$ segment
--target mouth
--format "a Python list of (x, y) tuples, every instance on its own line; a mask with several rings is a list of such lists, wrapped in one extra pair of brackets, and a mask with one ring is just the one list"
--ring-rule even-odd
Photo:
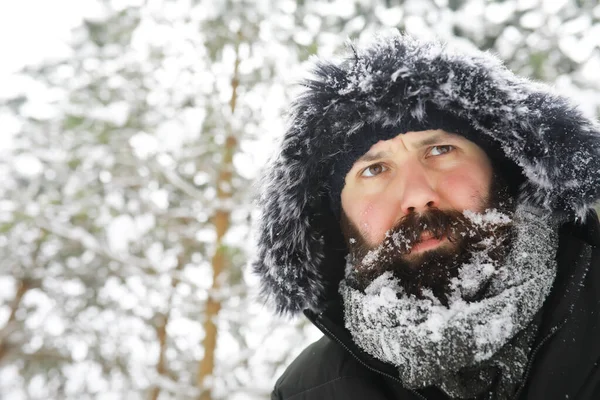
[(421, 235), (418, 242), (414, 244), (410, 250), (409, 254), (415, 254), (423, 252), (437, 247), (443, 243), (447, 238), (435, 239), (431, 234), (426, 232)]

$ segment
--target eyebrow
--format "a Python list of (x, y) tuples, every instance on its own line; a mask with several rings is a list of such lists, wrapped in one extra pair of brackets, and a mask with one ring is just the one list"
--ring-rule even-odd
[[(414, 146), (416, 148), (420, 148), (437, 144), (446, 140), (446, 136), (441, 134), (437, 134), (416, 142)], [(357, 162), (370, 162), (382, 159), (388, 157), (392, 154), (387, 151), (378, 151), (380, 152), (370, 153), (368, 152), (358, 159)]]
[(432, 145), (437, 144), (446, 140), (446, 135), (441, 134), (437, 134), (429, 137), (417, 142), (415, 146), (417, 148), (419, 148)]
[(388, 157), (392, 154), (391, 153), (386, 151), (379, 151), (381, 152), (371, 153), (367, 153), (358, 159), (357, 162), (370, 162), (384, 158)]

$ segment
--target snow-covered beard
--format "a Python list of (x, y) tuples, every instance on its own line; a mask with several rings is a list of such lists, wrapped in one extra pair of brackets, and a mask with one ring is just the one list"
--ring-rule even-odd
[[(357, 345), (369, 354), (398, 368), (400, 378), (408, 388), (415, 388), (436, 385), (450, 393), (449, 382), (455, 383), (460, 370), (488, 364), (503, 370), (503, 376), (513, 382), (521, 378), (534, 331), (525, 329), (531, 322), (549, 293), (556, 274), (555, 256), (558, 242), (557, 228), (545, 218), (523, 208), (517, 208), (513, 217), (514, 237), (510, 250), (502, 263), (494, 263), (487, 255), (485, 249), (475, 253), (469, 262), (460, 267), (457, 276), (451, 279), (447, 305), (443, 304), (431, 291), (423, 290), (421, 298), (406, 294), (397, 277), (387, 270), (362, 291), (352, 288), (344, 279), (339, 286), (343, 298), (345, 324)], [(466, 295), (484, 286), (481, 298), (475, 301), (465, 301)], [(498, 354), (509, 354), (497, 361)], [(513, 345), (516, 340), (521, 345)]]
[[(511, 221), (509, 215), (494, 210), (487, 212), (483, 218), (476, 213), (433, 208), (421, 214), (412, 213), (405, 216), (391, 229), (387, 232), (383, 241), (375, 246), (369, 246), (364, 238), (344, 213), (342, 217), (342, 225), (350, 250), (346, 275), (347, 283), (356, 289), (363, 290), (375, 279), (387, 271), (391, 272), (398, 280), (406, 293), (423, 298), (423, 289), (430, 289), (439, 300), (446, 304), (451, 279), (458, 275), (459, 267), (469, 261), (479, 250), (485, 250), (487, 256), (493, 261), (501, 260), (506, 254), (511, 240)], [(412, 255), (411, 250), (418, 242), (424, 233), (435, 239), (447, 239), (435, 249)], [(475, 300), (480, 293), (475, 291), (466, 299)]]

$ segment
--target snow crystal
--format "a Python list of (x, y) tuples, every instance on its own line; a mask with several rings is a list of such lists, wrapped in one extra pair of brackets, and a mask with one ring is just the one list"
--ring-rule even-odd
[(454, 287), (460, 288), (462, 297), (465, 298), (471, 298), (477, 294), (483, 287), (496, 273), (496, 268), (489, 258), (486, 262), (474, 262), (463, 265), (459, 272), (459, 276), (452, 281)]
[(475, 327), (474, 335), (476, 342), (481, 349), (486, 349), (475, 354), (475, 361), (482, 361), (490, 358), (497, 349), (489, 345), (489, 343), (500, 343), (507, 342), (514, 334), (514, 322), (511, 314), (515, 312), (514, 308), (514, 304), (508, 304), (503, 314), (487, 321), (483, 325)]
[(373, 80), (372, 76), (368, 76), (364, 78), (363, 78), (361, 82), (358, 85), (358, 86), (363, 92), (367, 92), (373, 89), (373, 84), (372, 80)]
[(470, 221), (479, 226), (484, 227), (491, 225), (504, 225), (509, 224), (511, 220), (510, 216), (495, 209), (488, 209), (483, 213), (479, 213), (468, 210), (465, 210), (463, 213)]
[(369, 286), (365, 290), (365, 294), (370, 295), (377, 296), (382, 290), (387, 288), (396, 289), (398, 288), (398, 281), (396, 277), (395, 279), (390, 271), (387, 271), (372, 281)]
[(363, 258), (361, 262), (362, 266), (367, 268), (372, 266), (377, 262), (379, 258), (379, 254), (381, 253), (381, 248), (377, 248), (368, 252)]
[(442, 333), (445, 323), (446, 318), (443, 313), (434, 311), (427, 321), (425, 323), (425, 327), (429, 334), (430, 338), (433, 342), (437, 342), (441, 341), (443, 337)]

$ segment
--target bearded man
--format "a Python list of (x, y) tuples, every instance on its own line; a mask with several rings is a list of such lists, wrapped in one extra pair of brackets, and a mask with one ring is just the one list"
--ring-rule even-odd
[(568, 100), (553, 93), (548, 87), (515, 76), (491, 55), (478, 52), (458, 53), (437, 42), (420, 42), (403, 35), (384, 36), (340, 62), (318, 61), (304, 93), (294, 103), (290, 125), (277, 154), (264, 174), (255, 269), (261, 276), (265, 298), (275, 304), (279, 313), (294, 314), (302, 311), (325, 335), (302, 352), (276, 383), (273, 400), (351, 399), (600, 399), (600, 226), (592, 205), (600, 198), (600, 129), (596, 122), (585, 118)]

